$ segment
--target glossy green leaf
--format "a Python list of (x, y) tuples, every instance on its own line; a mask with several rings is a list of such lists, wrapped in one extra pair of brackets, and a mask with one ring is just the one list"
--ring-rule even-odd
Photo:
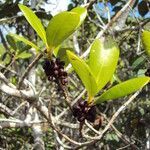
[(97, 87), (96, 82), (91, 71), (89, 67), (84, 61), (74, 54), (72, 52), (68, 51), (67, 52), (67, 53), (69, 60), (73, 67), (76, 72), (80, 78), (85, 87), (88, 92), (90, 96), (94, 96), (97, 90)]
[(21, 53), (16, 56), (16, 59), (26, 59), (31, 57), (33, 55), (30, 53), (28, 53), (24, 51), (24, 52)]
[(91, 47), (90, 54), (89, 62), (88, 62), (90, 69), (91, 67), (92, 72), (94, 75), (96, 79), (97, 87), (98, 85), (98, 90), (97, 92), (105, 86), (111, 79), (116, 68), (119, 57), (119, 50), (117, 46), (113, 40), (109, 38), (107, 39), (96, 39), (93, 43)]
[(46, 45), (47, 42), (46, 41), (46, 35), (45, 30), (40, 20), (31, 9), (21, 4), (19, 4), (19, 7), (20, 9), (23, 13), (25, 17), (32, 27), (37, 33)]
[(77, 13), (71, 12), (62, 12), (55, 16), (51, 19), (46, 30), (46, 35), (48, 44), (50, 48), (53, 48), (58, 46), (59, 45), (74, 32), (78, 25), (80, 21), (80, 17)]
[(38, 51), (39, 49), (36, 45), (23, 37), (16, 34), (8, 34), (19, 41), (21, 41), (28, 45), (29, 45), (34, 48)]
[(147, 84), (150, 80), (150, 78), (148, 77), (139, 77), (137, 78), (131, 79), (116, 85), (117, 86), (114, 86), (108, 90), (99, 97), (96, 99), (95, 103), (97, 104), (102, 102), (111, 100), (120, 98), (128, 95), (140, 89)]
[(71, 12), (73, 12), (77, 13), (80, 17), (80, 21), (78, 25), (79, 26), (82, 24), (87, 15), (87, 9), (82, 7), (77, 7), (71, 10)]
[(145, 31), (147, 30), (143, 31), (142, 35), (142, 39), (143, 45), (147, 54), (150, 56), (150, 31)]

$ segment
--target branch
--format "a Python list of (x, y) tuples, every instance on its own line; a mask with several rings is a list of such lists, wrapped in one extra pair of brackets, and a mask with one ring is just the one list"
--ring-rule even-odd
[[(134, 148), (134, 149), (138, 149), (138, 148), (135, 144), (134, 146), (134, 141), (132, 141), (130, 142), (129, 138), (125, 137), (127, 136), (123, 134), (119, 131), (118, 130), (113, 124), (111, 126), (112, 128), (116, 133), (119, 138), (126, 144)], [(106, 120), (108, 121), (108, 118), (104, 115), (103, 115)]]
[(85, 5), (85, 6), (87, 9), (91, 9), (92, 5), (98, 1), (96, 0), (91, 0), (90, 2)]
[(13, 88), (15, 88), (15, 86), (11, 83), (9, 81), (0, 71), (0, 80), (9, 86)]
[[(42, 140), (43, 135), (42, 131), (41, 124), (33, 124), (32, 129), (33, 129), (34, 143), (34, 149), (41, 150), (45, 150), (44, 143), (43, 138)], [(39, 117), (37, 112), (35, 108), (34, 108), (33, 112), (34, 110), (34, 117), (35, 115), (34, 121), (39, 121)]]
[(133, 26), (128, 28), (121, 29), (123, 30), (116, 31), (116, 33), (122, 34), (122, 33), (130, 31), (137, 31), (142, 27), (143, 27), (150, 22), (150, 19), (148, 19), (144, 20), (142, 23), (135, 25), (137, 26)]
[(14, 97), (22, 98), (31, 102), (36, 100), (36, 96), (33, 90), (31, 90), (31, 89), (27, 91), (28, 90), (19, 90), (12, 88), (5, 84), (1, 84), (0, 86), (0, 90), (5, 93), (11, 96), (16, 96)]
[(31, 64), (28, 66), (24, 73), (21, 77), (18, 84), (18, 88), (20, 88), (23, 82), (23, 81), (30, 71), (34, 65), (38, 62), (41, 57), (42, 59), (43, 54), (41, 53), (39, 54), (38, 54)]
[[(84, 94), (85, 94), (86, 90), (84, 89), (81, 93), (71, 104), (72, 107)], [(69, 109), (69, 107), (65, 108), (67, 109), (63, 109), (65, 110), (63, 111), (57, 116), (56, 115), (57, 120), (61, 118), (64, 114), (66, 114)]]
[[(129, 100), (124, 103), (115, 113), (110, 120), (106, 127), (100, 132), (99, 131), (99, 136), (94, 137), (86, 136), (87, 138), (92, 139), (93, 139), (89, 145), (97, 142), (101, 139), (106, 132), (111, 126), (115, 120), (124, 109), (138, 96), (140, 92), (138, 91), (133, 95), (131, 96)], [(82, 147), (83, 147), (83, 145), (81, 146), (76, 147), (76, 149), (78, 149)]]
[(9, 116), (13, 116), (13, 111), (6, 106), (4, 104), (0, 103), (0, 113), (1, 111), (4, 115)]

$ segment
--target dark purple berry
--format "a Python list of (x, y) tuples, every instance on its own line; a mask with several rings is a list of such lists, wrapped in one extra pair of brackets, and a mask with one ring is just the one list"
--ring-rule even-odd
[(75, 105), (74, 107), (73, 105), (73, 113), (74, 117), (76, 117), (79, 122), (82, 122), (86, 119), (91, 122), (94, 122), (96, 118), (96, 110), (95, 106), (89, 106), (87, 101), (79, 100)]
[(61, 66), (60, 64), (59, 69), (63, 69), (64, 71), (64, 66)]
[(45, 60), (43, 67), (44, 71), (45, 70), (50, 67), (50, 62), (47, 60)]
[(83, 116), (79, 117), (77, 117), (77, 119), (79, 122), (83, 122), (85, 119), (85, 117)]
[(64, 85), (68, 82), (67, 78), (61, 80), (62, 85)]
[(57, 77), (58, 75), (58, 71), (56, 70), (55, 69), (54, 73)]
[(51, 63), (51, 68), (54, 68), (55, 64), (55, 61), (53, 60), (51, 60), (50, 65)]
[(67, 72), (63, 72), (63, 76), (66, 77), (67, 77)]
[(50, 74), (51, 66), (50, 68), (50, 63), (47, 59), (43, 65), (43, 68), (47, 76)]
[(53, 68), (56, 70), (59, 68), (57, 64), (56, 65), (55, 63)]
[(64, 88), (62, 87), (64, 86), (68, 83), (67, 76), (67, 72), (65, 72), (64, 67), (65, 63), (58, 58), (48, 61), (50, 60), (46, 59), (43, 65), (43, 68), (47, 77), (48, 77), (48, 80), (51, 81), (55, 82), (57, 85), (61, 87), (60, 89)]
[(64, 73), (65, 72), (64, 69), (60, 68), (59, 70), (59, 74), (62, 76)]
[(76, 117), (80, 115), (81, 114), (81, 110), (79, 106), (77, 105), (73, 106), (73, 110), (72, 108), (73, 112), (73, 115)]
[(89, 111), (89, 107), (85, 107), (82, 111), (85, 113), (87, 113)]
[(86, 105), (86, 101), (80, 101), (79, 104), (80, 107), (85, 107)]
[(48, 80), (51, 81), (53, 80), (53, 77), (52, 76), (48, 76)]
[(92, 106), (87, 113), (86, 119), (91, 122), (94, 122), (96, 118), (96, 111), (95, 106)]

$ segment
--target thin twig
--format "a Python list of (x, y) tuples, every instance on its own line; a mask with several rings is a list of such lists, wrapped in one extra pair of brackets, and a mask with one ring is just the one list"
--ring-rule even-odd
[[(71, 104), (72, 107), (86, 92), (85, 88), (81, 93)], [(67, 108), (57, 116), (57, 119), (59, 119), (65, 114), (66, 114), (69, 109), (69, 107)]]
[(106, 131), (108, 130), (115, 120), (119, 115), (121, 112), (122, 111), (139, 95), (140, 92), (138, 91), (133, 95), (132, 95), (130, 99), (123, 104), (115, 113), (112, 117), (109, 122), (105, 128), (101, 133), (101, 135), (95, 138), (92, 139), (101, 139), (101, 138)]
[(27, 101), (23, 101), (12, 113), (12, 115), (16, 114), (19, 109), (26, 104), (27, 104)]
[(29, 65), (22, 76), (21, 77), (18, 84), (18, 88), (20, 88), (23, 82), (23, 81), (28, 74), (29, 72), (32, 68), (39, 60), (41, 57), (42, 59), (43, 54), (41, 52), (40, 55), (39, 53), (30, 65), (29, 63)]
[(60, 140), (59, 136), (56, 131), (54, 131), (56, 138), (57, 142), (64, 148), (67, 149), (71, 149), (73, 148), (63, 143), (61, 139)]
[[(127, 139), (125, 135), (124, 135), (112, 124), (111, 126), (112, 128), (116, 133), (119, 138), (126, 144), (127, 144), (136, 149), (138, 149), (138, 148), (135, 144), (134, 146), (134, 141), (130, 142), (129, 139)], [(109, 122), (108, 118), (104, 115), (102, 116)]]
[(1, 112), (7, 116), (13, 116), (13, 112), (12, 114), (13, 111), (6, 106), (4, 104), (0, 103), (0, 112)]
[(85, 6), (87, 9), (91, 9), (93, 4), (97, 2), (97, 0), (91, 0), (90, 2), (85, 5)]

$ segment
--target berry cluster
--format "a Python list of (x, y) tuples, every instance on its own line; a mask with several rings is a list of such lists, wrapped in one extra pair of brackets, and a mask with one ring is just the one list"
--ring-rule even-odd
[(73, 109), (73, 113), (74, 117), (76, 117), (79, 122), (82, 122), (86, 119), (91, 122), (94, 122), (96, 118), (96, 110), (95, 106), (89, 106), (87, 102), (88, 101), (82, 101), (84, 100), (80, 101), (79, 101), (74, 105), (72, 111)]
[(63, 86), (67, 84), (68, 80), (67, 79), (67, 72), (64, 71), (64, 67), (65, 63), (58, 58), (54, 59), (56, 60), (50, 60), (52, 61), (46, 60), (45, 61), (43, 67), (44, 70), (46, 75), (47, 76), (49, 81), (53, 81), (58, 84), (62, 84)]

